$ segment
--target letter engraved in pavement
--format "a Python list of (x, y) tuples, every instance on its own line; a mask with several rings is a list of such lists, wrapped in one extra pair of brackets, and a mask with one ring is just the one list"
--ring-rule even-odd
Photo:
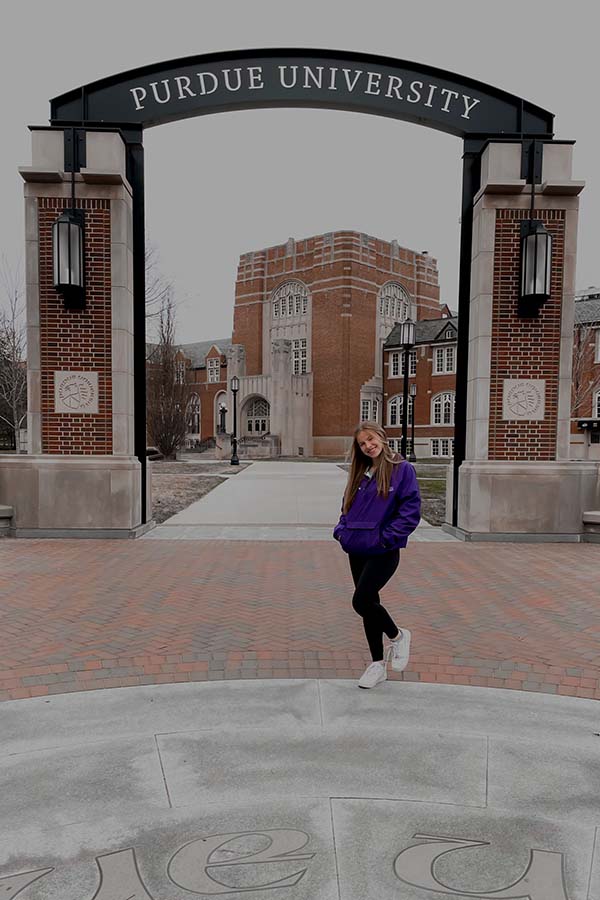
[(440, 894), (478, 898), (478, 900), (539, 900), (569, 900), (566, 890), (563, 854), (559, 852), (531, 849), (529, 863), (523, 875), (516, 881), (504, 888), (488, 892), (472, 892), (459, 887), (452, 888), (438, 880), (434, 873), (435, 861), (446, 853), (461, 849), (489, 846), (488, 842), (480, 842), (422, 834), (415, 834), (413, 838), (427, 842), (402, 850), (394, 862), (394, 871), (400, 880), (410, 885)]
[[(180, 848), (172, 857), (167, 868), (168, 876), (175, 885), (191, 892), (213, 895), (293, 886), (298, 883), (308, 869), (294, 865), (291, 874), (281, 875), (285, 863), (295, 863), (312, 859), (315, 853), (299, 853), (311, 838), (302, 831), (286, 829), (269, 829), (263, 831), (217, 834), (194, 840)], [(252, 872), (254, 866), (258, 866), (258, 871)], [(273, 872), (273, 864), (279, 864)]]
[(135, 850), (131, 848), (97, 856), (96, 861), (100, 871), (100, 884), (92, 900), (154, 900), (144, 885), (138, 868)]
[(40, 878), (53, 871), (53, 867), (52, 868), (39, 869), (8, 876), (0, 877), (0, 897), (4, 900), (11, 900), (25, 888)]

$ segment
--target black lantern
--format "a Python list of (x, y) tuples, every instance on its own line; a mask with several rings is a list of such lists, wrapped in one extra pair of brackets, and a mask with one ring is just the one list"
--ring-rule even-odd
[(415, 323), (410, 319), (406, 319), (401, 323), (400, 338), (400, 343), (406, 350), (406, 348), (410, 349), (415, 343)]
[(540, 308), (550, 297), (551, 289), (552, 238), (541, 221), (531, 219), (521, 222), (520, 271), (519, 316), (538, 317)]
[(82, 308), (85, 304), (84, 267), (84, 217), (83, 210), (69, 209), (64, 211), (54, 223), (52, 232), (53, 244), (53, 274), (54, 286), (58, 293), (63, 295), (65, 306), (72, 308)]

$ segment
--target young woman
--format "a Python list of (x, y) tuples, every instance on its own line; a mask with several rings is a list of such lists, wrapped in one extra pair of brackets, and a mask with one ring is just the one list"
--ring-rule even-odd
[[(364, 421), (355, 429), (350, 459), (351, 465), (342, 505), (342, 514), (332, 534), (348, 555), (355, 588), (352, 603), (354, 609), (361, 617), (373, 662), (367, 668), (358, 682), (360, 688), (372, 688), (387, 678), (386, 663), (390, 657), (393, 671), (403, 671), (408, 663), (411, 635), (407, 629), (399, 629), (380, 601), (379, 592), (392, 576), (399, 565), (400, 548), (406, 547), (408, 537), (419, 524), (421, 503), (417, 480), (413, 466), (391, 451), (384, 431), (377, 422)], [(391, 642), (384, 657), (383, 640), (384, 633)]]

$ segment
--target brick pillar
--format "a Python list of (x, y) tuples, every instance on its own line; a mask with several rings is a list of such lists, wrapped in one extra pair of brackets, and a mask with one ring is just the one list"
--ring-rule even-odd
[(530, 218), (531, 188), (521, 177), (521, 144), (491, 143), (482, 156), (482, 183), (474, 203), (468, 374), (466, 457), (459, 474), (458, 534), (467, 539), (494, 539), (578, 540), (582, 529), (582, 513), (594, 497), (598, 467), (569, 460), (569, 437), (578, 195), (584, 184), (571, 178), (572, 144), (549, 144), (544, 147), (542, 183), (536, 186), (534, 218), (541, 220), (553, 238), (551, 296), (535, 319), (518, 316), (520, 221)]
[(140, 524), (140, 464), (134, 456), (132, 243), (131, 190), (125, 176), (125, 146), (119, 134), (112, 132), (89, 132), (86, 136), (86, 167), (75, 175), (75, 206), (85, 213), (85, 309), (67, 309), (53, 286), (52, 251), (52, 225), (64, 209), (71, 207), (71, 172), (65, 172), (63, 130), (33, 130), (33, 166), (20, 168), (25, 185), (27, 330), (28, 344), (28, 455), (0, 457), (0, 498), (14, 508), (17, 535), (130, 536)]

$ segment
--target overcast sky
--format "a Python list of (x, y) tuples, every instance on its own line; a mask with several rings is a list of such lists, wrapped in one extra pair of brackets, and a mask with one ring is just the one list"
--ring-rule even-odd
[[(0, 45), (2, 128), (0, 180), (0, 250), (13, 266), (23, 251), (22, 183), (16, 166), (30, 164), (29, 124), (47, 125), (50, 98), (104, 76), (159, 61), (215, 51), (288, 46), (347, 50), (385, 55), (450, 70), (513, 93), (555, 113), (556, 138), (576, 140), (574, 177), (585, 180), (579, 227), (578, 288), (600, 283), (599, 77), (597, 56), (598, 4), (595, 0), (410, 0), (169, 0), (101, 0), (5, 0)], [(438, 259), (443, 300), (456, 309), (462, 141), (439, 132), (394, 120), (337, 111), (295, 109), (247, 111), (200, 117), (145, 131), (147, 234), (157, 249), (163, 274), (174, 281), (179, 302), (178, 336), (181, 343), (230, 336), (237, 263), (240, 253), (327, 231), (347, 228), (365, 232), (419, 251), (427, 250)]]

